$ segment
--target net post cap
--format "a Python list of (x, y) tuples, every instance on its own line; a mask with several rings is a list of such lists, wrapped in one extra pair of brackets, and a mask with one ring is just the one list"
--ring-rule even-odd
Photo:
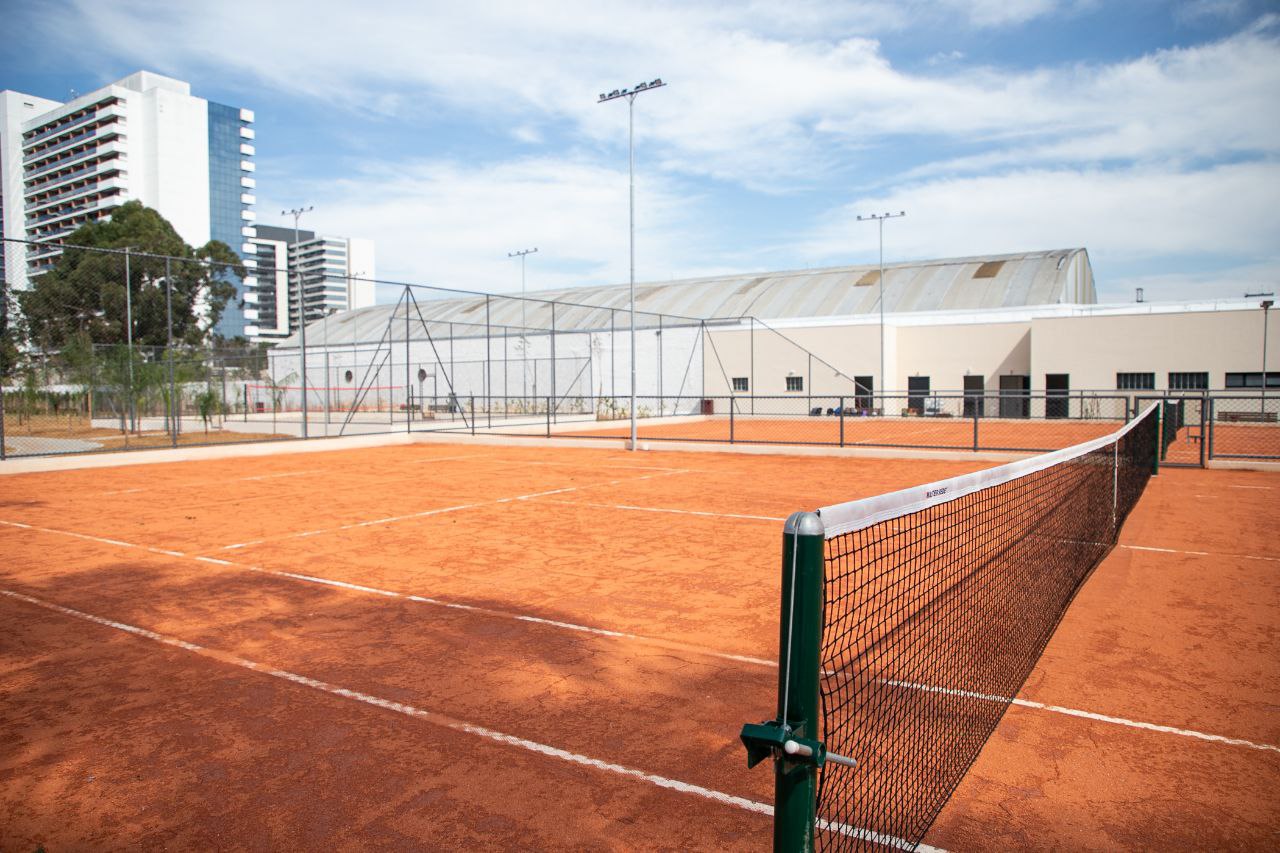
[(784, 533), (791, 535), (816, 536), (824, 536), (825, 528), (822, 519), (818, 513), (810, 511), (800, 511), (791, 514), (787, 519), (784, 526)]

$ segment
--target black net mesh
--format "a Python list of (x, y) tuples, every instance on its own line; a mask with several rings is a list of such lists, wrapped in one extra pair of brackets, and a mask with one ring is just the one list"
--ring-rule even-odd
[(1157, 450), (1157, 419), (1149, 415), (1117, 440), (1049, 468), (921, 510), (829, 538), (825, 548), (826, 574), (822, 668), (823, 738), (829, 750), (858, 760), (856, 769), (827, 763), (819, 779), (817, 843), (821, 849), (914, 849), (960, 781), (1036, 663), (1077, 589), (1114, 545), (1121, 525), (1143, 491)]

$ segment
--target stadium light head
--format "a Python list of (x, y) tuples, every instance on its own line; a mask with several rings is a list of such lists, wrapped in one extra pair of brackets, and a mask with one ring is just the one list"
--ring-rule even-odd
[(1261, 301), (1261, 307), (1265, 310), (1267, 310), (1274, 305), (1274, 301), (1269, 299)]

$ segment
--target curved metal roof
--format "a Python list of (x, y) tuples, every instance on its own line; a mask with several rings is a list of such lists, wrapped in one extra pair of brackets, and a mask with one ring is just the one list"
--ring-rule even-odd
[[(637, 326), (652, 327), (662, 323), (675, 326), (681, 319), (702, 320), (755, 317), (763, 320), (864, 315), (879, 312), (878, 265), (853, 266), (708, 277), (636, 285)], [(1067, 303), (1090, 304), (1096, 301), (1091, 268), (1085, 248), (1055, 250), (889, 264), (885, 265), (885, 313), (967, 310)], [(417, 300), (409, 306), (410, 327), (422, 328), (417, 315), (436, 329), (453, 323), (453, 336), (483, 334), (486, 326), (497, 334), (505, 327), (516, 333), (520, 328), (570, 330), (621, 328), (627, 324), (628, 284), (533, 292), (525, 299), (502, 295)], [(393, 339), (403, 340), (404, 306), (381, 305), (342, 313), (308, 324), (309, 344), (378, 341), (388, 330)], [(282, 341), (279, 346), (296, 346), (296, 335)]]

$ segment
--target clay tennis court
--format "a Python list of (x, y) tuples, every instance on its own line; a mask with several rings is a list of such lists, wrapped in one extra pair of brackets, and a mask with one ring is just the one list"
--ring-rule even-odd
[[(738, 729), (776, 711), (780, 528), (787, 513), (966, 473), (991, 463), (771, 456), (427, 443), (402, 446), (0, 476), (0, 849), (150, 848), (768, 849), (771, 842), (772, 773), (747, 769)], [(1151, 481), (1113, 551), (1081, 590), (1032, 676), (926, 840), (941, 849), (1272, 848), (1280, 837), (1280, 668), (1274, 651), (1280, 627), (1280, 473), (1165, 469)]]
[[(798, 444), (818, 444), (840, 446), (900, 446), (952, 449), (973, 449), (975, 426), (972, 418), (922, 417), (896, 418), (844, 417), (815, 416), (806, 418), (744, 414), (730, 419), (727, 415), (676, 419), (638, 419), (637, 437), (653, 440)], [(1123, 421), (1104, 419), (1072, 420), (1043, 420), (983, 418), (978, 423), (979, 444), (983, 449), (1044, 450), (1060, 449), (1106, 435), (1123, 425)], [(630, 425), (622, 425), (571, 431), (570, 435), (630, 437)]]

